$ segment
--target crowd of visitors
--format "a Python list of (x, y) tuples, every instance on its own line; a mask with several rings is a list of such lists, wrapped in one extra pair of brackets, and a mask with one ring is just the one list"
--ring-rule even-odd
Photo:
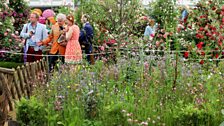
[(42, 23), (41, 24), (40, 15), (34, 11), (30, 15), (29, 23), (25, 24), (24, 25), (22, 30), (20, 36), (25, 39), (24, 48), (24, 62), (33, 62), (42, 59), (42, 51), (45, 46), (50, 46), (51, 48), (49, 52), (49, 70), (52, 71), (56, 65), (57, 61), (61, 61), (61, 63), (72, 64), (78, 64), (82, 62), (83, 54), (82, 56), (83, 51), (87, 56), (86, 58), (89, 64), (94, 64), (94, 58), (92, 54), (93, 49), (92, 45), (92, 41), (94, 32), (93, 33), (93, 28), (89, 22), (90, 17), (86, 14), (82, 15), (81, 19), (80, 19), (83, 24), (83, 29), (82, 27), (81, 31), (77, 24), (76, 26), (75, 20), (73, 15), (67, 15), (60, 13), (56, 16), (56, 22), (52, 24), (52, 20), (49, 20), (48, 24)]

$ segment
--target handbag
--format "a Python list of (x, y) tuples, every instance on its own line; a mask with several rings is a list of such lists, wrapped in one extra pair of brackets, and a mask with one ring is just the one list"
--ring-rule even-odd
[(66, 46), (67, 44), (66, 38), (65, 34), (60, 34), (59, 39), (58, 37), (58, 42), (60, 46)]

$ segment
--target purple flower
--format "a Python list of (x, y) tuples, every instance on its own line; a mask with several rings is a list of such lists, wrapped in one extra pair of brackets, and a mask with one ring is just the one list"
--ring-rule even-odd
[(22, 18), (23, 17), (23, 13), (19, 13), (19, 17)]

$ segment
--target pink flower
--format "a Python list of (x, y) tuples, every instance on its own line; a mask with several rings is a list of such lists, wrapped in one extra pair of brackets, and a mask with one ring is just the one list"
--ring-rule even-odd
[(150, 34), (150, 36), (154, 38), (156, 36), (154, 34)]
[(101, 45), (100, 50), (104, 51), (106, 49), (104, 48), (106, 47), (102, 46)]
[(167, 34), (164, 34), (163, 37), (166, 38), (167, 38)]
[(145, 61), (144, 65), (147, 70), (149, 68), (149, 64), (146, 62)]
[(200, 27), (199, 30), (202, 31), (205, 29), (202, 27)]
[(12, 39), (7, 40), (10, 42), (12, 42)]
[(6, 32), (5, 31), (4, 36), (7, 36), (8, 34), (8, 32)]

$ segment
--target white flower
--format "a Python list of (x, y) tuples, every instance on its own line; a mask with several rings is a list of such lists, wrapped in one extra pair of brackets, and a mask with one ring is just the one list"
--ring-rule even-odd
[(112, 10), (112, 9), (110, 9), (109, 11), (111, 14)]
[(0, 21), (0, 25), (3, 25), (2, 21), (1, 23)]
[(141, 122), (140, 124), (144, 126), (148, 126), (148, 123), (146, 122)]

